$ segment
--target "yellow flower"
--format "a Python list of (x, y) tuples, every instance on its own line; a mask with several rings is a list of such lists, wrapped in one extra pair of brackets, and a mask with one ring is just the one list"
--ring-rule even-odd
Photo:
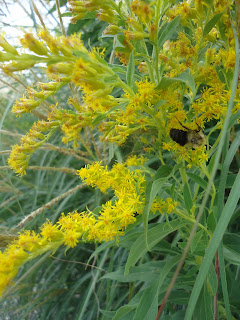
[(53, 225), (48, 219), (48, 221), (44, 223), (41, 227), (41, 233), (40, 233), (44, 241), (44, 239), (45, 239), (49, 241), (58, 241), (63, 239), (63, 232), (58, 229), (56, 225)]
[[(50, 122), (46, 121), (39, 121), (34, 123), (32, 127), (28, 134), (21, 138), (21, 145), (15, 145), (12, 147), (12, 151), (8, 160), (8, 164), (15, 172), (21, 176), (27, 173), (25, 170), (27, 168), (28, 164), (31, 154), (35, 152), (51, 135), (54, 131), (59, 125), (59, 122), (55, 121)], [(46, 135), (41, 133), (47, 131), (51, 131)], [(40, 141), (36, 140), (39, 139)]]
[(158, 211), (162, 214), (165, 212), (169, 214), (170, 214), (174, 211), (178, 204), (179, 203), (175, 201), (171, 198), (168, 198), (164, 200), (164, 199), (155, 198), (155, 199), (151, 208), (151, 209), (154, 214)]
[(10, 156), (8, 160), (8, 164), (15, 172), (21, 176), (25, 174), (26, 174), (25, 168), (26, 170), (28, 163), (28, 158), (27, 154), (24, 153), (24, 148), (18, 145), (15, 145), (12, 147), (12, 151)]
[(64, 245), (68, 246), (72, 248), (76, 246), (79, 241), (77, 240), (80, 238), (81, 234), (82, 233), (80, 233), (75, 230), (68, 229), (70, 230), (65, 230), (63, 234)]
[(98, 236), (100, 236), (100, 231), (97, 225), (94, 225), (90, 226), (90, 227), (88, 231), (87, 238), (88, 241), (90, 241), (94, 240), (96, 242), (99, 238), (102, 239)]
[(79, 222), (78, 227), (82, 233), (87, 232), (89, 228), (93, 227), (95, 225), (96, 221), (95, 217), (93, 216), (91, 212), (87, 213), (83, 212), (79, 214)]
[(5, 34), (1, 34), (0, 37), (0, 45), (5, 51), (14, 55), (18, 55), (18, 53), (16, 49), (5, 40), (4, 35)]
[(164, 204), (166, 212), (169, 214), (173, 212), (177, 206), (178, 204), (175, 200), (174, 202), (172, 198), (168, 198), (165, 200), (165, 204)]
[(41, 239), (39, 235), (38, 235), (33, 231), (27, 230), (20, 234), (16, 243), (17, 243), (18, 246), (27, 251), (32, 252), (33, 252), (39, 249), (40, 245), (40, 243), (39, 245)]
[(39, 55), (48, 55), (48, 51), (46, 47), (43, 43), (36, 39), (32, 33), (25, 33), (23, 38), (20, 39), (20, 41), (23, 47), (27, 48), (35, 53)]
[(18, 245), (13, 243), (5, 250), (6, 256), (7, 254), (7, 259), (10, 264), (12, 264), (13, 268), (19, 267), (25, 263), (25, 262), (28, 258), (28, 254), (23, 248), (19, 248), (19, 246)]
[(76, 228), (76, 221), (74, 221), (72, 216), (70, 215), (65, 216), (63, 212), (57, 223), (61, 230), (63, 230), (65, 232), (69, 230), (72, 230)]
[(138, 0), (134, 0), (131, 5), (132, 12), (135, 14), (142, 23), (146, 23), (151, 22), (154, 14), (154, 10), (151, 6), (151, 3), (150, 5), (143, 1)]

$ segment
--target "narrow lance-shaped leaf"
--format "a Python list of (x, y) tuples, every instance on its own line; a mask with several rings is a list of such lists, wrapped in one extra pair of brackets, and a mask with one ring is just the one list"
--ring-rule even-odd
[(131, 88), (132, 86), (134, 81), (135, 65), (134, 61), (134, 57), (133, 50), (130, 55), (129, 62), (128, 64), (126, 77), (127, 83)]
[[(179, 229), (185, 225), (186, 225), (186, 222), (179, 222), (179, 220), (173, 220), (173, 221), (162, 223), (160, 224), (148, 231), (148, 245), (150, 249), (163, 239), (164, 237), (178, 229)], [(134, 266), (139, 259), (148, 251), (145, 240), (145, 236), (141, 235), (134, 243), (131, 248), (130, 251), (129, 255), (125, 268), (125, 274), (126, 276), (129, 272), (130, 267)]]
[(179, 16), (178, 16), (175, 18), (170, 22), (166, 25), (165, 25), (159, 30), (158, 47), (161, 48), (165, 42), (167, 40), (171, 39), (172, 36), (175, 31), (176, 33), (176, 29), (180, 21), (181, 17)]
[(205, 26), (203, 32), (203, 38), (208, 34), (218, 21), (221, 17), (223, 13), (223, 12), (216, 14)]
[(189, 302), (185, 317), (185, 320), (189, 320), (192, 319), (193, 312), (199, 295), (204, 282), (208, 273), (209, 268), (224, 234), (231, 218), (233, 214), (237, 204), (240, 197), (239, 188), (240, 190), (240, 172), (239, 172), (236, 179), (228, 199), (226, 204), (222, 212), (222, 214), (217, 225), (209, 246), (207, 250), (199, 271)]

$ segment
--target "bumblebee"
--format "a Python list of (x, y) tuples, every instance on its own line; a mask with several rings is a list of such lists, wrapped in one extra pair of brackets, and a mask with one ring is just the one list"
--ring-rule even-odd
[(171, 139), (177, 143), (182, 146), (186, 146), (190, 148), (195, 149), (200, 147), (206, 144), (206, 138), (201, 128), (198, 125), (198, 130), (192, 130), (188, 128), (181, 124), (182, 123), (178, 120), (181, 125), (185, 130), (176, 129), (172, 128), (170, 131), (170, 135)]

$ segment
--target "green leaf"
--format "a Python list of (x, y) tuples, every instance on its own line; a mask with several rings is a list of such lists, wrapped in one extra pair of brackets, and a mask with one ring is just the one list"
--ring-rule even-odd
[(127, 70), (127, 67), (125, 66), (113, 64), (111, 66), (109, 63), (109, 67), (116, 73), (120, 73), (125, 75)]
[(181, 17), (180, 15), (179, 15), (170, 22), (162, 26), (163, 27), (159, 30), (158, 45), (159, 49), (161, 49), (161, 48), (165, 42), (167, 40), (171, 39), (172, 35), (175, 33), (180, 21)]
[(170, 298), (169, 296), (169, 300), (175, 304), (180, 305), (186, 305), (188, 302), (189, 297), (189, 293), (185, 292), (183, 291), (185, 290), (180, 290), (171, 292)]
[(197, 232), (194, 237), (190, 247), (191, 253), (194, 253), (195, 250), (197, 250), (197, 247), (203, 235), (203, 232), (205, 231), (201, 230)]
[(208, 167), (209, 174), (211, 174), (212, 170), (214, 166), (215, 159), (217, 154), (217, 152), (215, 152), (212, 156), (209, 162)]
[(223, 238), (223, 242), (224, 246), (230, 249), (236, 251), (240, 256), (240, 235), (233, 233), (226, 233)]
[(221, 183), (223, 182), (225, 183), (224, 188), (224, 192), (226, 188), (232, 188), (232, 184), (233, 185), (237, 175), (235, 174), (229, 174), (226, 179), (226, 181), (223, 181), (222, 176), (220, 177), (222, 178), (216, 179), (215, 186), (216, 188), (221, 187)]
[(163, 268), (166, 262), (162, 261), (152, 261), (147, 263), (146, 263), (136, 267), (133, 267), (128, 275), (124, 275), (124, 267), (119, 268), (119, 270), (104, 275), (101, 279), (108, 279), (115, 280), (119, 282), (127, 282), (142, 281), (149, 282), (153, 281), (160, 276), (160, 272)]
[(151, 183), (151, 182), (147, 184), (145, 199), (145, 203), (146, 203), (143, 210), (143, 215), (144, 229), (145, 241), (147, 248), (148, 246), (147, 232), (148, 224), (148, 219), (151, 207), (156, 196), (159, 191), (163, 185), (167, 180), (167, 178), (160, 178)]
[(100, 309), (99, 310), (101, 313), (102, 314), (106, 317), (110, 319), (114, 319), (113, 318), (116, 313), (116, 311), (108, 311)]
[(194, 96), (195, 96), (196, 92), (196, 87), (194, 78), (189, 72), (185, 71), (177, 77), (170, 78), (168, 77), (163, 77), (160, 82), (158, 86), (157, 85), (156, 90), (161, 89), (163, 89), (169, 87), (171, 84), (181, 82), (185, 83), (191, 90)]
[[(173, 221), (162, 223), (151, 229), (147, 232), (148, 241), (148, 245), (150, 249), (153, 247), (164, 238), (164, 237), (178, 229), (179, 229), (185, 225), (186, 225), (186, 222), (184, 222), (180, 223), (179, 220), (173, 220)], [(134, 243), (131, 248), (127, 262), (125, 266), (125, 275), (129, 274), (130, 267), (134, 266), (139, 259), (147, 252), (147, 249), (144, 235), (141, 235)]]
[(217, 180), (215, 184), (218, 190), (218, 211), (216, 215), (217, 219), (220, 217), (220, 213), (222, 212), (223, 204), (224, 204), (225, 190), (227, 188), (232, 188), (235, 179), (235, 175), (229, 174), (228, 176), (229, 170), (229, 168), (236, 153), (239, 147), (240, 141), (240, 133), (238, 133), (235, 138), (230, 147), (227, 153), (226, 157), (222, 166), (221, 174), (220, 178), (220, 182), (218, 182)]
[(108, 248), (115, 245), (115, 241), (111, 241), (109, 242), (105, 242), (103, 243), (92, 253), (87, 262), (87, 264), (89, 264), (92, 258), (93, 258), (101, 252), (106, 250)]
[(196, 87), (194, 78), (191, 73), (186, 71), (187, 72), (184, 72), (176, 78), (187, 84), (191, 90), (195, 97), (196, 91)]
[(157, 171), (154, 177), (154, 180), (156, 180), (160, 178), (164, 178), (168, 176), (169, 176), (173, 169), (173, 167), (171, 166), (166, 165), (162, 165)]
[(130, 250), (131, 247), (137, 238), (142, 234), (143, 234), (143, 230), (141, 227), (141, 229), (130, 234), (126, 234), (126, 235), (120, 238), (119, 244), (120, 246), (125, 248), (129, 250)]
[(218, 282), (215, 269), (213, 265), (213, 262), (210, 266), (207, 280), (208, 282), (208, 290), (211, 294), (212, 296), (216, 295), (218, 287)]
[(160, 100), (152, 107), (155, 109), (157, 109), (161, 106), (167, 102), (167, 100)]
[(212, 320), (213, 318), (213, 299), (208, 290), (208, 288), (206, 283), (201, 291), (200, 295), (193, 318), (191, 319), (197, 319)]
[(139, 302), (135, 315), (134, 320), (138, 320), (136, 319), (142, 320), (155, 319), (157, 314), (158, 306), (158, 298), (159, 288), (161, 288), (167, 276), (173, 267), (180, 261), (181, 255), (179, 255), (172, 258), (169, 258), (166, 262), (164, 261), (160, 261), (162, 262), (161, 266), (164, 266), (159, 269), (158, 270), (158, 277), (157, 275), (149, 288), (145, 289), (144, 293)]
[(123, 43), (124, 43), (124, 39), (125, 39), (123, 35), (119, 34), (115, 37), (116, 42), (115, 46), (115, 50), (118, 50), (123, 52), (127, 50), (126, 49)]
[(181, 250), (176, 246), (172, 246), (171, 243), (170, 243), (165, 240), (163, 240), (159, 242), (154, 248), (154, 250), (159, 251), (162, 253), (165, 253), (170, 255), (173, 256), (177, 255), (181, 253)]
[(94, 125), (98, 124), (99, 123), (103, 120), (106, 119), (107, 115), (107, 113), (102, 114), (98, 115), (96, 118), (95, 117), (91, 124)]
[(236, 265), (240, 265), (240, 235), (235, 234), (231, 233), (227, 233), (229, 234), (225, 234), (223, 238), (224, 252), (224, 258), (231, 263)]
[[(207, 226), (210, 231), (214, 232), (214, 231), (216, 227), (217, 222), (216, 218), (216, 214), (214, 214), (213, 212), (211, 212), (208, 217), (207, 220)], [(216, 213), (216, 207), (214, 207), (214, 209), (215, 213)]]
[(229, 262), (232, 264), (237, 265), (239, 266), (240, 264), (240, 254), (237, 252), (233, 250), (227, 249), (229, 248), (224, 247), (223, 251), (224, 253), (224, 258)]
[(99, 206), (95, 207), (92, 211), (94, 215), (95, 216), (99, 215), (102, 209), (102, 206)]
[(185, 312), (186, 311), (182, 310), (177, 311), (175, 309), (173, 314), (166, 315), (164, 318), (164, 320), (180, 320), (184, 319)]
[(203, 38), (208, 34), (218, 21), (220, 19), (224, 12), (223, 12), (216, 14), (205, 26), (203, 32)]
[[(61, 17), (71, 17), (74, 15), (70, 12), (64, 12), (66, 13), (63, 13), (62, 12)], [(49, 13), (51, 11), (50, 9)], [(56, 7), (55, 8), (56, 10)]]
[(230, 117), (228, 128), (229, 129), (235, 124), (236, 124), (240, 117), (240, 110), (238, 111), (234, 114), (233, 113)]
[[(136, 305), (125, 305), (127, 306), (123, 306), (118, 309), (113, 319), (111, 320), (119, 320), (121, 319), (126, 315), (136, 308)], [(130, 317), (129, 319), (131, 319)]]
[(127, 68), (126, 79), (128, 86), (131, 87), (133, 86), (134, 79), (135, 67), (134, 57), (133, 50), (132, 51), (130, 55), (128, 66)]
[(227, 27), (224, 23), (223, 20), (220, 20), (219, 23), (219, 31), (221, 39), (222, 40), (228, 45), (228, 39), (226, 35), (226, 31)]
[(202, 187), (205, 191), (207, 187), (207, 181), (206, 181), (199, 176), (193, 173), (188, 172), (187, 174), (191, 179), (192, 180)]
[(190, 191), (189, 187), (187, 183), (185, 183), (184, 186), (183, 193), (184, 201), (186, 208), (191, 215), (191, 209), (193, 205), (191, 192)]
[(239, 188), (240, 190), (240, 171), (237, 176), (234, 184), (230, 194), (222, 212), (221, 216), (219, 220), (209, 246), (206, 251), (206, 253), (202, 263), (194, 285), (193, 289), (188, 305), (186, 313), (185, 320), (189, 320), (192, 319), (193, 312), (201, 289), (208, 273), (209, 269), (218, 247), (226, 230), (226, 229), (233, 214), (238, 201), (240, 197)]
[(162, 77), (161, 81), (156, 88), (156, 90), (161, 89), (163, 89), (168, 87), (172, 84), (178, 82), (179, 80), (175, 78), (166, 77)]
[[(67, 31), (67, 36), (71, 35), (72, 34), (77, 33), (81, 30), (82, 30), (85, 24), (89, 23), (89, 19), (95, 19), (96, 15), (96, 12), (88, 12), (84, 17), (79, 20), (74, 24), (70, 23), (68, 26)], [(69, 16), (68, 13), (65, 13), (61, 15), (62, 17), (67, 16)], [(72, 14), (69, 15), (72, 16)]]
[(144, 290), (144, 293), (139, 303), (134, 317), (133, 320), (142, 320), (155, 319), (157, 314), (158, 308), (158, 281), (155, 281), (151, 283), (150, 287)]

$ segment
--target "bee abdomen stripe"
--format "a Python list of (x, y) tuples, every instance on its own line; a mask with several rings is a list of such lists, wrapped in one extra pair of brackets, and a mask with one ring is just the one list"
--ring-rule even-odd
[(177, 142), (179, 145), (184, 146), (188, 141), (187, 136), (188, 132), (183, 130), (175, 129), (172, 128), (170, 131), (170, 137), (171, 137), (173, 141)]

